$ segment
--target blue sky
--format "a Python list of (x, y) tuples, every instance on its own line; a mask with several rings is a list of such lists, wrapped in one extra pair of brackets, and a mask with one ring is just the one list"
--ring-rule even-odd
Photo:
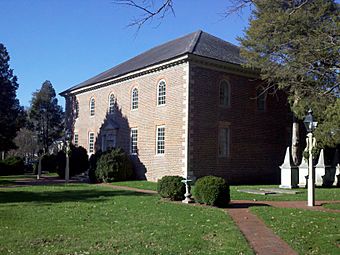
[[(224, 19), (221, 14), (229, 4), (227, 0), (174, 0), (175, 16), (170, 15), (160, 23), (156, 20), (146, 24), (136, 36), (136, 28), (127, 27), (132, 18), (140, 13), (133, 9), (115, 5), (112, 0), (0, 0), (0, 22), (2, 26), (0, 34), (0, 42), (6, 46), (11, 58), (10, 64), (18, 78), (19, 86), (17, 93), (21, 105), (28, 106), (33, 92), (40, 88), (42, 83), (46, 80), (50, 80), (58, 93), (157, 45), (200, 29), (230, 42), (238, 44), (236, 37), (241, 36), (248, 23), (249, 10), (245, 10), (242, 16), (235, 15)], [(58, 96), (59, 102), (64, 108), (64, 100)]]

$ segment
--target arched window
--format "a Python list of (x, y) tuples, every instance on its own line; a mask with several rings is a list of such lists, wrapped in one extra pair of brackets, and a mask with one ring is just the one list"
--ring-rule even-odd
[(96, 99), (92, 98), (90, 100), (90, 116), (94, 116), (95, 114), (95, 100)]
[(113, 94), (110, 94), (109, 99), (109, 114), (113, 114), (115, 111), (115, 98)]
[(223, 80), (220, 84), (219, 93), (219, 104), (222, 106), (229, 106), (230, 104), (230, 85), (227, 81)]
[(138, 90), (139, 89), (135, 88), (132, 90), (131, 99), (131, 108), (132, 110), (137, 109), (138, 109)]
[(157, 105), (164, 105), (166, 102), (166, 82), (163, 80), (162, 80), (158, 83), (157, 94)]

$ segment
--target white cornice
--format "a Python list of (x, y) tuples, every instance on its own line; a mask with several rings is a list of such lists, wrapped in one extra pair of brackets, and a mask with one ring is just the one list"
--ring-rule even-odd
[(73, 95), (85, 92), (94, 90), (99, 88), (104, 87), (135, 78), (140, 76), (158, 71), (189, 61), (198, 65), (208, 68), (229, 73), (251, 78), (259, 78), (259, 72), (255, 70), (242, 67), (241, 65), (229, 63), (222, 61), (200, 56), (191, 54), (187, 54), (168, 61), (164, 62), (154, 65), (135, 71), (126, 74), (112, 79), (79, 88), (78, 89), (70, 90), (62, 95), (65, 96)]
[(165, 62), (148, 67), (135, 71), (126, 74), (112, 79), (101, 82), (95, 83), (95, 84), (72, 90), (67, 92), (64, 96), (73, 95), (93, 90), (103, 87), (118, 83), (124, 81), (138, 77), (147, 74), (168, 68), (185, 62), (188, 60), (188, 55), (184, 55), (184, 56), (179, 57)]
[(246, 68), (238, 64), (234, 64), (214, 59), (196, 55), (190, 54), (189, 57), (189, 61), (194, 64), (218, 71), (220, 71), (245, 77), (252, 78), (260, 78), (259, 73), (259, 71), (252, 69)]

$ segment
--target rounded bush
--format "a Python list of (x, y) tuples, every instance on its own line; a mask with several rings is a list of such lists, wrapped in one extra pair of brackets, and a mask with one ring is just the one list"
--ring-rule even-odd
[(121, 181), (132, 180), (133, 174), (133, 169), (132, 164), (127, 155), (120, 147), (116, 149), (110, 150), (103, 153), (97, 161), (95, 174), (97, 182), (106, 182)]
[(158, 181), (157, 190), (161, 197), (170, 199), (171, 200), (179, 201), (184, 199), (185, 189), (185, 184), (181, 182), (185, 178), (178, 176), (165, 176)]
[[(70, 177), (83, 173), (88, 170), (89, 165), (87, 152), (86, 149), (81, 146), (77, 147), (76, 147), (72, 145), (70, 146), (69, 157), (69, 171)], [(57, 162), (56, 169), (58, 174), (60, 178), (65, 178), (66, 157), (66, 153), (63, 151), (59, 151), (57, 154), (56, 158)]]
[(197, 180), (194, 187), (195, 199), (198, 203), (202, 203), (208, 205), (216, 206), (221, 207), (225, 207), (229, 204), (230, 200), (230, 193), (229, 186), (223, 178), (214, 176), (206, 176)]

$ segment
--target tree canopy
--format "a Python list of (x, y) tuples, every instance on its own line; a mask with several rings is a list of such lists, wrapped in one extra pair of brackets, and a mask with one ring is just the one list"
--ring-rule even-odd
[(337, 141), (340, 142), (340, 132), (338, 119), (340, 114), (339, 101), (340, 94), (339, 83), (340, 61), (339, 57), (340, 49), (340, 20), (339, 6), (332, 0), (267, 0), (265, 1), (252, 1), (255, 6), (252, 12), (249, 28), (245, 30), (245, 36), (239, 39), (241, 43), (241, 53), (247, 60), (247, 67), (259, 69), (263, 80), (268, 90), (274, 88), (286, 91), (292, 110), (298, 118), (302, 119), (309, 107), (313, 109), (314, 114), (321, 125), (317, 134), (320, 145), (334, 145)]
[(33, 93), (33, 97), (31, 103), (31, 107), (30, 111), (29, 116), (33, 124), (39, 142), (42, 148), (47, 152), (48, 148), (53, 142), (62, 137), (64, 125), (63, 118), (64, 120), (64, 114), (61, 106), (59, 106), (55, 91), (50, 81), (45, 81), (42, 85), (41, 89)]
[(19, 101), (16, 97), (16, 91), (18, 88), (17, 77), (13, 74), (13, 70), (9, 66), (10, 57), (5, 46), (0, 43), (0, 109), (0, 151), (7, 151), (16, 148), (15, 144), (12, 140), (15, 138), (16, 134), (20, 127), (24, 125), (24, 114), (23, 109), (24, 108), (20, 107)]

